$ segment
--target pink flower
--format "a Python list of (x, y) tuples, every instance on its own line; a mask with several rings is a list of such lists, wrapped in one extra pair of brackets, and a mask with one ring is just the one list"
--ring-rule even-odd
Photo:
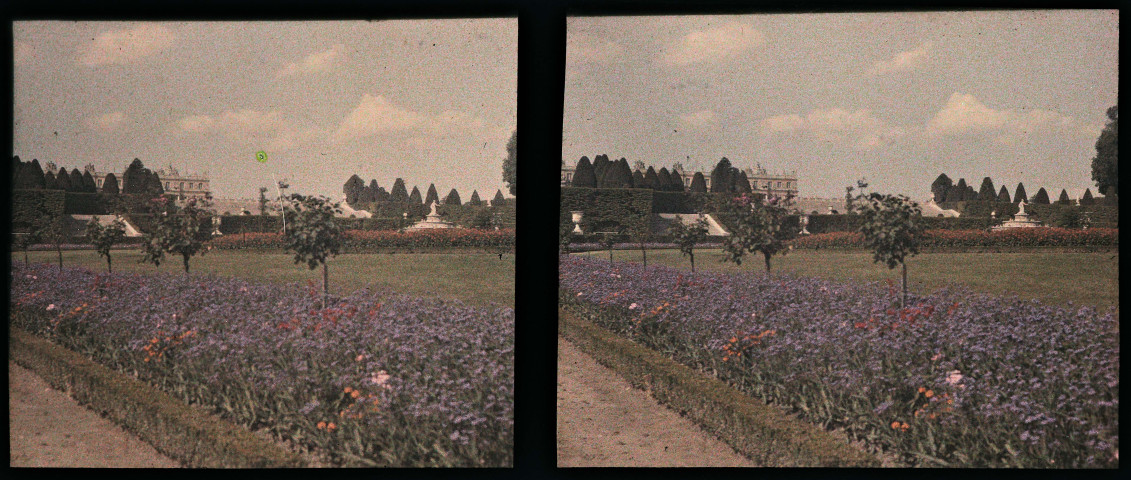
[(630, 310), (633, 310), (639, 308), (639, 306), (638, 304), (634, 302), (629, 307)]
[(55, 304), (51, 304), (45, 309), (48, 311), (52, 311), (56, 309), (57, 308)]

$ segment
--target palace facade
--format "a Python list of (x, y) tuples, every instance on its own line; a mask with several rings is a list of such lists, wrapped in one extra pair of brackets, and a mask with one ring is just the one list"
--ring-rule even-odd
[[(153, 170), (161, 181), (165, 192), (171, 194), (177, 194), (185, 198), (197, 198), (211, 196), (209, 174), (181, 173), (171, 164), (166, 168)], [(101, 191), (107, 172), (99, 172), (92, 164), (86, 166), (86, 170), (90, 172), (95, 181), (97, 188)], [(121, 190), (124, 176), (124, 170), (120, 172), (114, 172)]]

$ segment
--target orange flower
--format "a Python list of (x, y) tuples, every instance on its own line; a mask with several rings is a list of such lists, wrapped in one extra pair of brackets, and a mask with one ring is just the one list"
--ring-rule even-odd
[(902, 423), (900, 427), (901, 431), (906, 431), (909, 429), (909, 425), (905, 423)]
[(352, 398), (357, 398), (360, 396), (360, 392), (356, 390), (353, 390), (350, 394)]
[(349, 393), (354, 390), (352, 388), (347, 386), (346, 388), (345, 386), (344, 392), (348, 394)]
[(918, 392), (919, 393), (924, 393), (926, 390), (926, 388), (924, 387), (919, 387)]
[(925, 397), (927, 398), (931, 398), (934, 394), (935, 393), (931, 390), (927, 390), (925, 393)]
[(332, 422), (331, 422), (326, 425), (326, 429), (329, 431), (332, 431), (338, 427)]
[(898, 421), (893, 421), (891, 424), (891, 428), (894, 429), (898, 429), (900, 426), (900, 422)]
[(322, 421), (321, 421), (316, 424), (318, 429), (324, 429), (326, 426), (326, 422)]

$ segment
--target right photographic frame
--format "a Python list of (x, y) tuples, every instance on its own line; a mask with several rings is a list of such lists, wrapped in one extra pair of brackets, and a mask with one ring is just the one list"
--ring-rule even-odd
[(1119, 468), (1119, 297), (1117, 132), (1119, 12), (1115, 10), (985, 10), (731, 15), (569, 17), (567, 23), (559, 233), (559, 323), (557, 381), (557, 467), (791, 467)]

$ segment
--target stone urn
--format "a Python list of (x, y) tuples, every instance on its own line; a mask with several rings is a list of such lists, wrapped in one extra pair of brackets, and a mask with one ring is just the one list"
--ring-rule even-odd
[(571, 211), (571, 220), (575, 225), (571, 233), (583, 234), (580, 224), (583, 218), (583, 211)]

